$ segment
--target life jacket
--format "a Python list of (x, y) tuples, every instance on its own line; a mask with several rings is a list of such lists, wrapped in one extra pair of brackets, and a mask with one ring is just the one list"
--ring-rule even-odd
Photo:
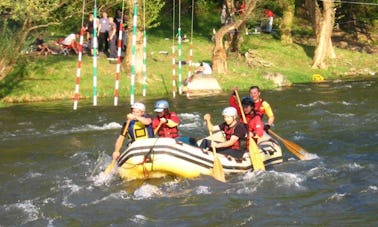
[[(180, 135), (178, 135), (178, 130), (177, 126), (171, 128), (166, 125), (168, 124), (163, 124), (159, 130), (158, 132), (158, 136), (161, 137), (176, 138)], [(168, 113), (163, 116), (165, 118), (168, 120), (168, 119), (172, 119), (171, 114), (172, 113)]]
[(139, 121), (133, 120), (130, 122), (129, 129), (129, 134), (132, 141), (133, 141), (141, 139), (152, 138), (154, 137), (153, 132), (152, 126), (150, 125), (145, 125), (141, 122)]
[(265, 113), (265, 110), (262, 104), (263, 104), (264, 100), (262, 99), (258, 100), (260, 101), (254, 103), (254, 107), (255, 113), (261, 117), (262, 119)]
[[(223, 130), (224, 131), (226, 140), (230, 140), (231, 136), (233, 135), (236, 124), (234, 127), (230, 127), (227, 125), (226, 125)], [(240, 144), (240, 140), (243, 138), (239, 138), (239, 140), (234, 143), (231, 147), (231, 149), (238, 150), (242, 149), (241, 148)]]

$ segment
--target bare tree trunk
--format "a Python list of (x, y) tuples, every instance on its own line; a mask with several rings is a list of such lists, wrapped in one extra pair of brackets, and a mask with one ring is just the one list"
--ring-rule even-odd
[(315, 15), (316, 19), (314, 20), (318, 23), (315, 25), (316, 31), (315, 29), (317, 43), (316, 48), (313, 59), (313, 63), (312, 67), (313, 69), (318, 68), (324, 69), (328, 67), (328, 63), (327, 62), (328, 58), (335, 58), (336, 56), (331, 39), (333, 27), (335, 19), (335, 9), (334, 2), (330, 0), (323, 0), (323, 8), (322, 12), (316, 0), (314, 3)]
[(280, 25), (280, 29), (282, 33), (281, 36), (281, 43), (285, 45), (289, 45), (293, 43), (292, 34), (291, 36), (292, 27), (294, 16), (295, 8), (295, 4), (294, 0), (281, 0), (281, 3), (283, 7), (283, 16), (282, 21)]
[[(226, 24), (218, 30), (214, 36), (215, 45), (213, 49), (212, 58), (213, 72), (223, 74), (227, 73), (228, 68), (227, 65), (227, 58), (226, 49), (224, 41), (224, 36), (229, 32), (235, 30), (239, 30), (240, 26), (244, 24), (248, 17), (252, 12), (255, 8), (256, 4), (259, 0), (246, 0), (245, 3), (246, 7), (243, 13), (240, 17), (234, 19), (236, 20), (230, 24)], [(233, 7), (233, 0), (227, 0), (226, 3), (227, 7)], [(234, 12), (232, 9), (231, 14)], [(239, 35), (243, 35), (240, 32)]]
[[(129, 15), (130, 20), (128, 22), (128, 35), (127, 39), (128, 41), (126, 49), (125, 58), (122, 64), (122, 70), (128, 72), (130, 72), (132, 62), (132, 51), (133, 23), (133, 14), (134, 0), (128, 0), (128, 6), (130, 7), (131, 15)], [(135, 67), (135, 71), (136, 81), (141, 82), (142, 82), (143, 60), (143, 32), (141, 27), (137, 26), (136, 33), (136, 46)], [(141, 4), (139, 4), (138, 15), (138, 20), (142, 20), (141, 11)], [(138, 25), (142, 24), (144, 23), (138, 22)]]

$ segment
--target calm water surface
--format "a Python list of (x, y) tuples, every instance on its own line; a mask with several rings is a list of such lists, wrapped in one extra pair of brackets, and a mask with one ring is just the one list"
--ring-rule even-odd
[[(125, 182), (116, 176), (107, 177), (101, 173), (110, 162), (113, 147), (128, 109), (126, 100), (118, 107), (112, 107), (112, 100), (99, 100), (98, 107), (93, 107), (89, 101), (80, 101), (78, 110), (73, 111), (71, 101), (62, 102), (16, 105), (0, 109), (0, 226), (275, 226), (279, 225), (378, 226), (378, 180), (377, 176), (378, 142), (378, 81), (366, 81), (364, 82), (326, 83), (311, 85), (300, 85), (277, 91), (263, 92), (264, 98), (269, 101), (275, 112), (276, 118), (275, 132), (287, 139), (301, 145), (317, 157), (311, 160), (300, 161), (284, 148), (284, 162), (264, 172), (228, 176), (227, 183), (221, 183), (208, 176), (190, 180), (169, 177), (144, 181)], [(170, 101), (171, 109), (177, 112), (181, 118), (180, 131), (183, 136), (205, 137), (208, 133), (202, 119), (206, 112), (212, 113), (214, 123), (221, 121), (220, 111), (227, 105), (228, 93), (219, 96), (188, 99), (181, 97)], [(144, 99), (151, 112), (154, 100)]]

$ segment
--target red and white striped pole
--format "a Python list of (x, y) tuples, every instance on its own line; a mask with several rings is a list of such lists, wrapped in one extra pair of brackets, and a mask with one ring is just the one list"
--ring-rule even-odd
[(117, 61), (116, 67), (115, 84), (114, 102), (114, 106), (116, 106), (118, 105), (119, 91), (119, 86), (120, 72), (121, 58), (122, 42), (123, 24), (123, 17), (122, 19), (119, 26), (118, 44)]
[(78, 105), (79, 95), (79, 90), (81, 71), (82, 56), (83, 48), (83, 40), (84, 28), (82, 28), (80, 32), (80, 36), (79, 49), (78, 58), (77, 69), (75, 85), (74, 102), (74, 104), (73, 109), (76, 110)]

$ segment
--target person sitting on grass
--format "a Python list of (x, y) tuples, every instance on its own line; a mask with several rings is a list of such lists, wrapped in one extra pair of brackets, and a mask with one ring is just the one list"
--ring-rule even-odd
[(49, 48), (45, 43), (43, 39), (43, 35), (41, 34), (39, 34), (39, 35), (34, 42), (35, 47), (36, 45), (36, 49), (39, 53), (40, 54), (44, 54), (46, 55), (50, 53), (51, 55), (52, 51)]

